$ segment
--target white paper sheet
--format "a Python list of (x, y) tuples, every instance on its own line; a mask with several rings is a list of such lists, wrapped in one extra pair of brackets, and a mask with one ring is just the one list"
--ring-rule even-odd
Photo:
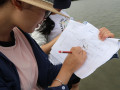
[(95, 27), (89, 23), (85, 22), (86, 23), (81, 23), (71, 20), (70, 21), (68, 25), (64, 31), (61, 35), (57, 42), (54, 44), (50, 53), (49, 58), (52, 62), (54, 64), (58, 64), (59, 62), (63, 63), (67, 55), (67, 54), (62, 53), (58, 53), (58, 51), (62, 50), (63, 51), (69, 51), (72, 47), (79, 46), (83, 48), (87, 53), (87, 59), (84, 64), (79, 70), (75, 72), (76, 75), (82, 79), (90, 75), (91, 74), (99, 67), (109, 60), (119, 49), (119, 39), (109, 38), (104, 41), (99, 40), (98, 33), (99, 35), (99, 30)]

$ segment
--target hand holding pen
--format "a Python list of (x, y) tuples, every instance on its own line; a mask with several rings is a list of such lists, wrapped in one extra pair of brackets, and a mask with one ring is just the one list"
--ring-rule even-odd
[(58, 51), (61, 53), (69, 53), (65, 60), (63, 64), (63, 67), (69, 69), (68, 71), (69, 71), (73, 73), (82, 66), (85, 61), (87, 56), (86, 57), (86, 52), (80, 47), (71, 47), (73, 48), (69, 51)]

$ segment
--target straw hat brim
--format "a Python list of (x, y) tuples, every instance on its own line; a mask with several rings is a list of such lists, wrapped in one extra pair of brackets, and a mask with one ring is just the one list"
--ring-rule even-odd
[(69, 17), (59, 12), (54, 8), (52, 3), (42, 0), (19, 0), (21, 1), (32, 5), (38, 7), (52, 12), (58, 14), (69, 18)]

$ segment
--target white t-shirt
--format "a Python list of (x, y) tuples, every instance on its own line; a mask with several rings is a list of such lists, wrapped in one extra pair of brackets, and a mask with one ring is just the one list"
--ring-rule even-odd
[[(58, 14), (54, 14), (56, 15), (50, 15), (50, 19), (54, 21), (55, 25), (55, 26), (51, 32), (48, 36), (47, 41), (48, 39), (48, 43), (49, 42), (52, 40), (61, 33), (62, 33), (62, 32), (66, 27), (69, 22), (70, 19), (74, 19), (73, 18), (69, 18), (62, 16)], [(51, 58), (50, 62), (55, 65), (62, 63), (57, 60), (52, 59), (54, 60), (52, 60)], [(65, 11), (61, 10), (61, 13), (65, 15), (70, 17)], [(53, 58), (55, 57), (50, 57)]]
[[(66, 27), (70, 19), (71, 19), (73, 18), (69, 18), (59, 15), (60, 14), (56, 14), (54, 15), (50, 15), (50, 19), (54, 21), (55, 25), (55, 26), (51, 32), (48, 36), (47, 41), (48, 39), (48, 43), (49, 42), (52, 40), (62, 32)], [(61, 10), (61, 13), (67, 16), (69, 16), (65, 11)]]

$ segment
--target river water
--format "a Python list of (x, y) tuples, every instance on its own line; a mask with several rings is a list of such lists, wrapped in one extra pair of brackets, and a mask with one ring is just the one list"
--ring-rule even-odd
[[(70, 8), (66, 10), (74, 19), (81, 22), (86, 21), (90, 22), (98, 28), (105, 27), (109, 29), (110, 31), (114, 33), (116, 38), (120, 38), (120, 0), (79, 0), (77, 1), (73, 1), (71, 6)], [(120, 90), (120, 59), (113, 59), (107, 62), (107, 63), (103, 65), (94, 72), (93, 74), (86, 78), (82, 80), (81, 79), (80, 86), (80, 90)]]

